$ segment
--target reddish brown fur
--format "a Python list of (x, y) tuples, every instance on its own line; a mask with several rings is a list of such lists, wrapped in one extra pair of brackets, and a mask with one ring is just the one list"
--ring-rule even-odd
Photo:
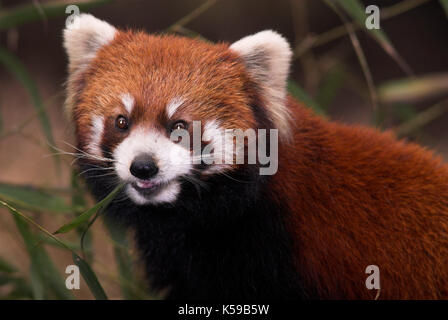
[(295, 234), (298, 266), (307, 287), (315, 288), (318, 295), (323, 298), (357, 298), (374, 299), (377, 290), (366, 290), (365, 283), (367, 276), (364, 272), (368, 265), (376, 265), (380, 268), (381, 284), (380, 299), (431, 299), (448, 298), (448, 167), (437, 157), (417, 145), (396, 140), (391, 133), (380, 133), (374, 129), (337, 124), (313, 115), (290, 98), (289, 105), (294, 112), (296, 127), (293, 145), (283, 145), (280, 151), (279, 170), (274, 179), (273, 193), (277, 196), (279, 201), (288, 203), (293, 213), (291, 231)]

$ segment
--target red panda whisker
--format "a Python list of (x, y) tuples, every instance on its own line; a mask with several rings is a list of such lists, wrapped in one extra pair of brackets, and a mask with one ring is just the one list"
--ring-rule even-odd
[(116, 162), (116, 160), (107, 158), (100, 157), (89, 154), (85, 152), (77, 153), (70, 152), (54, 147), (53, 148), (60, 152), (50, 154), (45, 156), (60, 155), (68, 155), (73, 156), (78, 159), (82, 159), (80, 158), (87, 159), (98, 160), (102, 161), (111, 162)]
[(113, 172), (108, 173), (96, 175), (92, 175), (91, 178), (95, 178), (109, 176), (115, 176), (117, 175)]
[(87, 169), (79, 173), (78, 176), (80, 176), (88, 172), (97, 170), (104, 171), (110, 170), (114, 170), (116, 168), (110, 167), (104, 167), (96, 166), (93, 168)]
[(200, 187), (202, 187), (208, 190), (209, 189), (207, 184), (205, 182), (193, 177), (184, 175), (186, 176), (183, 176), (184, 179), (189, 182)]
[(255, 183), (251, 181), (247, 181), (239, 180), (237, 179), (232, 177), (224, 172), (218, 172), (216, 173), (224, 176), (234, 181), (242, 183), (250, 183), (248, 184)]
[[(89, 158), (97, 160), (104, 161), (116, 162), (116, 160), (114, 159), (104, 157), (93, 155), (82, 150), (67, 142), (63, 141), (61, 141), (65, 144), (73, 148), (78, 151), (82, 154)], [(65, 152), (62, 150), (58, 149), (56, 150), (60, 151)]]

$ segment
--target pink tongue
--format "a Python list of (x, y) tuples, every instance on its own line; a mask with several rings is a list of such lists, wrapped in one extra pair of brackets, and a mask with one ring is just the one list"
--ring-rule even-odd
[(141, 188), (150, 188), (155, 185), (154, 184), (154, 183), (150, 181), (138, 181), (137, 184), (138, 187)]

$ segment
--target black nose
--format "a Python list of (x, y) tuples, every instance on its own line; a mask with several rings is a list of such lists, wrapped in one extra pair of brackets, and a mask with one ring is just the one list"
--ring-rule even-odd
[(131, 171), (132, 175), (140, 179), (148, 179), (154, 176), (158, 173), (159, 170), (154, 160), (151, 156), (144, 154), (136, 157), (133, 161), (130, 168), (130, 173)]

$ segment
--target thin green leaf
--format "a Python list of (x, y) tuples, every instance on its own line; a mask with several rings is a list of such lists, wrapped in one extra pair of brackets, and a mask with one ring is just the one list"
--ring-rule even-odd
[(218, 0), (207, 0), (205, 2), (188, 14), (184, 16), (179, 20), (173, 24), (169, 27), (167, 29), (168, 32), (172, 31), (177, 32), (184, 27), (189, 23), (198, 17), (207, 10), (217, 3)]
[(358, 0), (336, 0), (340, 7), (358, 23), (361, 27), (363, 29), (376, 40), (386, 53), (390, 55), (402, 69), (405, 72), (409, 75), (413, 75), (413, 72), (408, 65), (395, 49), (390, 40), (386, 34), (382, 29), (369, 29), (365, 28), (365, 22), (367, 18), (367, 14), (365, 12), (365, 6)]
[(66, 233), (81, 225), (86, 223), (94, 214), (108, 206), (108, 205), (114, 198), (123, 187), (123, 184), (118, 186), (107, 196), (93, 207), (83, 213), (67, 224), (64, 225), (57, 230), (54, 234)]
[(0, 105), (0, 134), (3, 130), (3, 118), (1, 104)]
[(123, 296), (124, 299), (131, 300), (138, 298), (137, 294), (129, 284), (133, 284), (136, 283), (133, 272), (132, 267), (131, 258), (128, 251), (128, 243), (126, 235), (126, 229), (122, 226), (118, 224), (114, 221), (110, 221), (106, 218), (105, 225), (113, 241), (115, 258), (118, 267), (120, 284)]
[(323, 108), (306, 93), (295, 81), (291, 80), (289, 81), (288, 82), (288, 90), (291, 95), (311, 108), (318, 114), (325, 114), (324, 108)]
[[(20, 60), (6, 50), (0, 47), (0, 61), (23, 85), (27, 90), (30, 95), (33, 104), (35, 108), (39, 115), (39, 118), (43, 132), (50, 146), (54, 146), (55, 145), (53, 136), (51, 126), (48, 115), (45, 109), (44, 104), (37, 87), (36, 84), (27, 70)], [(57, 164), (59, 168), (59, 157), (55, 157)], [(49, 147), (51, 152), (54, 151), (52, 147)]]
[(444, 95), (448, 92), (448, 73), (440, 73), (438, 74), (430, 74), (425, 76), (421, 76), (417, 78), (408, 78), (390, 81), (383, 84), (378, 88), (379, 98), (382, 103), (413, 102), (419, 102), (419, 101)]
[(446, 112), (448, 111), (448, 101), (443, 101), (421, 112), (409, 121), (402, 124), (398, 127), (395, 130), (396, 135), (400, 137), (407, 136), (418, 130), (432, 121), (438, 118)]
[(324, 76), (315, 100), (321, 106), (327, 108), (333, 101), (336, 96), (343, 85), (345, 77), (346, 77), (346, 73), (340, 66), (336, 66), (328, 71)]
[(36, 246), (38, 240), (27, 224), (25, 219), (18, 215), (13, 210), (9, 210), (13, 215), (18, 229), (24, 241), (31, 260), (31, 268), (30, 270), (33, 293), (35, 299), (41, 299), (48, 298), (45, 293), (52, 293), (57, 299), (72, 299), (73, 297), (70, 291), (65, 287), (65, 283), (59, 273), (45, 249), (41, 246)]
[(31, 224), (49, 237), (56, 241), (61, 245), (67, 249), (70, 250), (70, 248), (65, 246), (64, 242), (63, 242), (47, 230), (37, 223), (32, 219), (29, 217), (25, 215), (9, 204), (1, 200), (0, 201), (0, 205), (1, 205), (7, 208), (12, 213), (14, 217), (18, 217)]
[(26, 210), (30, 210), (42, 212), (65, 213), (71, 212), (75, 209), (69, 206), (68, 206), (62, 198), (56, 196), (35, 188), (28, 186), (24, 186), (0, 183), (0, 198), (16, 206)]
[[(376, 93), (372, 75), (363, 50), (361, 46), (358, 38), (352, 24), (348, 21), (344, 14), (340, 10), (340, 9), (329, 0), (324, 0), (327, 5), (338, 15), (343, 22), (345, 27), (346, 27), (354, 50), (356, 54), (363, 72), (369, 91), (372, 103), (373, 109), (374, 110), (378, 109), (377, 99), (377, 95)], [(352, 1), (358, 1), (354, 0)]]
[(20, 26), (24, 24), (33, 22), (48, 18), (67, 15), (65, 12), (66, 8), (69, 4), (78, 6), (81, 12), (94, 7), (113, 2), (113, 0), (99, 0), (91, 1), (86, 0), (82, 1), (73, 1), (69, 2), (65, 1), (51, 1), (40, 3), (38, 7), (33, 3), (21, 5), (7, 10), (3, 9), (0, 15), (0, 30), (5, 30), (11, 28)]
[[(16, 281), (16, 277), (10, 274), (5, 274), (0, 272), (0, 287), (14, 282)], [(0, 298), (1, 300), (1, 296)]]
[(41, 300), (45, 299), (45, 295), (44, 280), (40, 271), (39, 272), (39, 267), (33, 260), (30, 267), (30, 279), (31, 287), (33, 294), (33, 298), (36, 300)]
[(100, 284), (95, 274), (87, 263), (83, 259), (73, 252), (72, 258), (74, 262), (79, 268), (82, 276), (89, 288), (92, 293), (97, 300), (108, 300), (107, 296), (104, 290)]
[(448, 0), (439, 0), (439, 1), (445, 12), (447, 16), (448, 19)]
[[(85, 195), (85, 191), (81, 186), (79, 174), (77, 169), (73, 169), (71, 179), (71, 186), (72, 194), (71, 192), (72, 205), (75, 207), (80, 207), (87, 208), (87, 201)], [(76, 231), (81, 237), (81, 249), (83, 253), (83, 257), (88, 261), (92, 261), (93, 257), (93, 252), (92, 248), (93, 244), (93, 240), (91, 231), (90, 231), (83, 226), (77, 226)], [(76, 212), (76, 216), (77, 215), (83, 212)]]
[[(74, 259), (76, 264), (77, 260), (80, 264), (80, 271), (87, 283), (91, 283), (92, 287), (89, 285), (90, 290), (98, 290), (92, 293), (94, 296), (103, 297), (105, 296), (104, 291), (99, 284), (95, 285), (95, 280), (98, 281), (95, 275), (87, 263), (80, 258), (63, 242), (33, 220), (20, 212), (9, 204), (0, 200), (0, 205), (6, 206), (13, 215), (20, 230), (26, 230), (23, 232), (24, 238), (27, 248), (32, 249), (29, 255), (34, 255), (36, 251), (34, 250), (38, 247), (41, 251), (36, 252), (42, 252), (43, 248), (34, 246), (35, 241), (30, 237), (31, 232), (26, 232), (28, 226), (24, 223), (25, 221), (31, 224), (65, 248), (71, 251), (74, 256), (80, 259)], [(48, 265), (49, 256), (42, 255), (36, 265)], [(51, 274), (56, 274), (55, 268), (44, 269), (44, 272)], [(58, 281), (52, 285), (61, 286), (66, 283)], [(71, 294), (66, 289), (65, 291), (71, 298)], [(100, 293), (102, 289), (103, 294)]]
[(0, 297), (1, 300), (9, 300), (28, 299), (32, 299), (33, 295), (32, 290), (27, 280), (23, 278), (8, 274), (0, 274), (0, 286), (7, 284), (12, 286), (11, 290), (4, 295)]
[(15, 273), (17, 270), (17, 268), (13, 265), (4, 259), (0, 257), (0, 272), (7, 273)]
[(402, 122), (410, 121), (418, 115), (418, 111), (417, 110), (413, 105), (405, 104), (395, 104), (390, 107), (390, 109), (397, 118)]
[(54, 239), (42, 234), (37, 234), (39, 235), (36, 235), (38, 241), (41, 243), (47, 244), (58, 248), (64, 249), (68, 249), (72, 251), (80, 250), (80, 246), (78, 243), (66, 241), (65, 240), (55, 241)]
[(72, 170), (71, 181), (71, 198), (72, 206), (75, 208), (86, 208), (87, 204), (86, 198), (85, 197), (84, 190), (82, 189), (80, 184), (78, 171), (75, 169)]

